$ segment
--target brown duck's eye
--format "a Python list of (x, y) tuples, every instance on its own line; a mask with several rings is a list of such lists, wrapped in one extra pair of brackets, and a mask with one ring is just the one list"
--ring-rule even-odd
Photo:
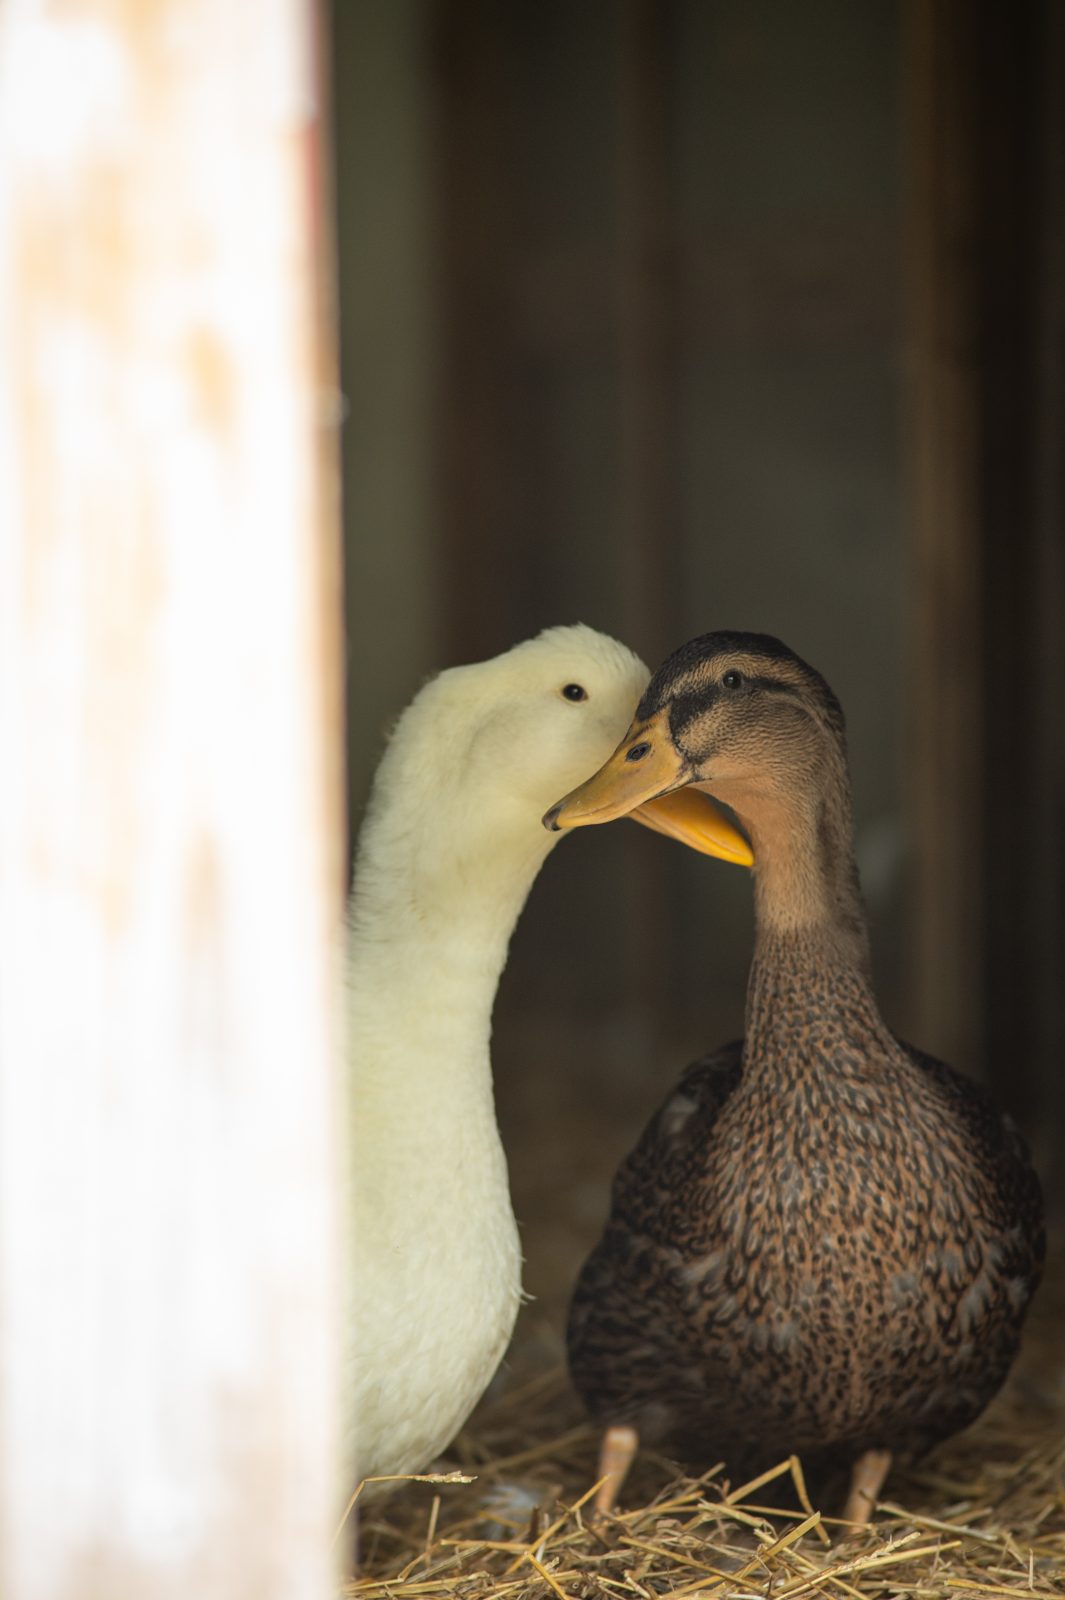
[(730, 669), (723, 674), (722, 683), (725, 688), (731, 690), (737, 690), (743, 683), (744, 679), (742, 673), (735, 669)]
[(574, 703), (586, 700), (588, 697), (587, 691), (580, 685), (574, 682), (566, 684), (563, 688), (561, 692), (564, 698)]
[(637, 762), (641, 760), (649, 753), (651, 747), (649, 742), (641, 742), (631, 747), (626, 753), (625, 760), (631, 762)]

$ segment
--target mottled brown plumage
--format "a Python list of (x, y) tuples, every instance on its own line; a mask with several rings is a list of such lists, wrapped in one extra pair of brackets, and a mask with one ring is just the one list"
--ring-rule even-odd
[(1039, 1186), (1019, 1136), (976, 1084), (893, 1037), (881, 1018), (870, 982), (865, 924), (857, 885), (842, 712), (823, 679), (778, 642), (761, 636), (715, 634), (687, 646), (658, 671), (613, 762), (623, 777), (668, 737), (679, 783), (698, 782), (735, 808), (754, 846), (757, 932), (748, 992), (746, 1038), (691, 1066), (617, 1173), (607, 1229), (580, 1275), (570, 1312), (569, 1354), (575, 1384), (598, 1420), (634, 1424), (642, 1436), (699, 1465), (723, 1459), (733, 1474), (748, 1475), (798, 1451), (809, 1466), (856, 1462), (866, 1451), (920, 1452), (971, 1422), (1000, 1386), (1016, 1353), (1023, 1317), (1042, 1270), (1043, 1236)]

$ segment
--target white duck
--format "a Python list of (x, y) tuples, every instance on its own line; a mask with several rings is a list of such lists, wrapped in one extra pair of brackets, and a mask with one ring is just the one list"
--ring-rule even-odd
[[(625, 731), (650, 674), (625, 646), (584, 626), (554, 627), (491, 661), (447, 670), (424, 687), (399, 720), (379, 767), (359, 841), (349, 913), (349, 981), (352, 1143), (350, 1212), (353, 1265), (345, 1374), (345, 1446), (353, 1478), (417, 1472), (449, 1443), (487, 1386), (509, 1341), (520, 1299), (520, 1249), (494, 1107), (489, 1050), (492, 1006), (510, 937), (533, 880), (557, 839), (539, 821), (546, 807), (605, 760)], [(639, 814), (638, 820), (670, 833), (673, 810), (706, 803), (683, 790)]]

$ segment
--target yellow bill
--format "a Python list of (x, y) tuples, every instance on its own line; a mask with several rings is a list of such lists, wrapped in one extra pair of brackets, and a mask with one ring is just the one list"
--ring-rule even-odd
[(645, 723), (633, 726), (605, 766), (545, 814), (544, 825), (554, 830), (606, 823), (625, 815), (698, 851), (747, 866), (754, 864), (749, 843), (712, 799), (702, 791), (686, 787), (691, 780), (670, 736), (664, 711)]
[(754, 859), (750, 844), (709, 796), (698, 790), (686, 788), (668, 793), (646, 803), (629, 814), (633, 820), (670, 837), (698, 851), (748, 867), (752, 866)]

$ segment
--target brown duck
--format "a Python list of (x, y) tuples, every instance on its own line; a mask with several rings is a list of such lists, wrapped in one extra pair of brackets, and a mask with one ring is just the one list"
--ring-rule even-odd
[[(757, 935), (747, 997), (746, 1037), (691, 1066), (616, 1174), (606, 1232), (579, 1275), (567, 1335), (573, 1380), (594, 1416), (704, 1466), (723, 1459), (734, 1476), (749, 1476), (795, 1452), (811, 1470), (844, 1464), (852, 1471), (846, 1518), (867, 1521), (895, 1453), (918, 1454), (972, 1422), (1000, 1387), (1016, 1354), (1023, 1318), (1042, 1271), (1043, 1235), (1040, 1189), (1019, 1135), (977, 1085), (892, 1035), (879, 1013), (870, 978), (867, 934), (853, 852), (851, 803), (842, 710), (824, 679), (776, 639), (721, 631), (694, 640), (669, 658), (652, 679), (625, 739), (601, 771), (546, 813), (547, 827), (566, 828), (609, 821), (658, 796), (691, 785), (711, 792), (736, 812), (753, 845)], [(677, 832), (697, 848), (719, 853), (719, 816), (701, 839), (689, 810)]]

